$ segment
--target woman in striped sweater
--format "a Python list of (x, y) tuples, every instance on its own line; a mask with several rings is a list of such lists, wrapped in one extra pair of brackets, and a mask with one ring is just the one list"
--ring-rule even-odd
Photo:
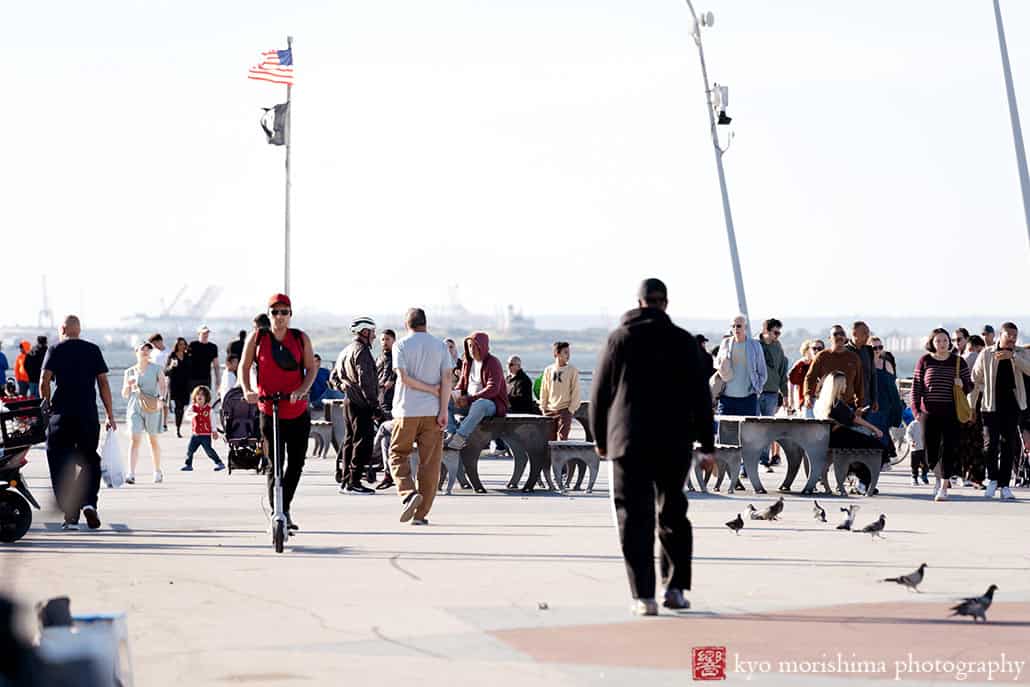
[(973, 389), (969, 368), (965, 361), (952, 351), (952, 342), (949, 333), (943, 328), (933, 329), (926, 347), (928, 353), (922, 356), (916, 364), (911, 395), (913, 407), (923, 428), (925, 449), (929, 466), (932, 470), (940, 462), (940, 469), (935, 471), (937, 475), (934, 501), (947, 500), (949, 477), (958, 474), (959, 467), (955, 460), (960, 434), (960, 428), (954, 398), (954, 387), (959, 386), (965, 395)]

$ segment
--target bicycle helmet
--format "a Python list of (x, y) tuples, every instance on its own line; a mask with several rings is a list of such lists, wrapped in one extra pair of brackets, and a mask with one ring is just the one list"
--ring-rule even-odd
[(359, 334), (362, 330), (367, 329), (373, 330), (377, 327), (375, 322), (370, 316), (363, 316), (355, 319), (351, 325), (351, 330), (352, 334)]

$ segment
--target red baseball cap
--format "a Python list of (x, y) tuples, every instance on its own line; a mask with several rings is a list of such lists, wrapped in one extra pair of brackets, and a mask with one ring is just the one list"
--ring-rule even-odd
[(285, 294), (281, 293), (277, 293), (270, 297), (268, 301), (268, 307), (270, 308), (277, 304), (282, 304), (292, 308), (292, 304), (290, 298)]

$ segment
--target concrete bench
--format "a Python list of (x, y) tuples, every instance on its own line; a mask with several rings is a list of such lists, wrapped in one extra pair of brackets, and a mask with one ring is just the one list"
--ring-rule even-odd
[[(801, 418), (718, 416), (717, 445), (740, 447), (741, 458), (754, 491), (761, 494), (767, 493), (760, 479), (759, 460), (773, 442), (780, 443), (787, 460), (787, 471), (779, 490), (784, 493), (789, 491), (802, 464), (809, 468), (808, 479), (802, 493), (812, 494), (819, 480), (824, 478), (828, 464), (828, 449), (832, 421)], [(739, 479), (739, 475), (734, 475), (731, 491)]]
[(584, 432), (585, 440), (592, 443), (596, 443), (595, 438), (592, 433), (589, 418), (589, 411), (590, 405), (589, 401), (583, 401), (580, 405), (573, 417), (581, 426)]
[(578, 461), (583, 463), (589, 471), (590, 477), (585, 493), (592, 493), (599, 471), (599, 463), (600, 459), (595, 450), (595, 444), (590, 441), (582, 441), (569, 440), (565, 441), (548, 441), (548, 451), (555, 482), (562, 494), (566, 494), (568, 485), (563, 478), (563, 470), (568, 469), (570, 481), (573, 469), (571, 461)]
[[(734, 446), (717, 445), (714, 456), (716, 461), (717, 479), (713, 491), (718, 492), (725, 478), (729, 476), (727, 493), (732, 494), (740, 470), (741, 460), (741, 448)], [(706, 475), (698, 459), (699, 451), (695, 448), (694, 455), (694, 461), (692, 467), (693, 477), (697, 484), (697, 490), (706, 493), (708, 492), (707, 483), (712, 474)], [(687, 486), (688, 490), (694, 491), (695, 487), (691, 482), (691, 475), (688, 471)]]
[(501, 438), (509, 448), (514, 459), (514, 471), (507, 488), (515, 489), (528, 463), (529, 476), (522, 491), (531, 492), (539, 479), (545, 481), (551, 490), (556, 489), (551, 479), (548, 440), (556, 419), (537, 415), (519, 414), (510, 414), (504, 417), (493, 417), (484, 419), (468, 439), (466, 445), (460, 453), (466, 476), (477, 493), (485, 493), (478, 471), (478, 462), (482, 451), (495, 439)]
[(870, 479), (867, 487), (866, 496), (873, 496), (881, 470), (883, 453), (881, 449), (850, 449), (834, 448), (829, 450), (830, 459), (824, 470), (823, 483), (827, 484), (826, 475), (832, 463), (836, 484), (836, 493), (841, 496), (847, 496), (845, 484), (849, 468), (852, 464), (857, 463), (866, 467), (869, 471)]
[(332, 426), (331, 422), (324, 420), (312, 420), (309, 438), (315, 442), (314, 451), (312, 455), (322, 459), (326, 458), (327, 454), (332, 442)]

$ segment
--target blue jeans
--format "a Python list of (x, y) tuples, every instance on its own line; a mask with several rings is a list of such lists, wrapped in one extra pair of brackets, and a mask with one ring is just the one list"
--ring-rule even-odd
[(739, 398), (735, 397), (730, 397), (723, 395), (719, 397), (716, 413), (717, 415), (738, 416), (759, 416), (758, 398), (757, 395), (753, 394), (746, 397)]
[(456, 433), (461, 435), (466, 439), (473, 433), (483, 419), (489, 417), (493, 417), (496, 413), (496, 405), (493, 401), (486, 399), (478, 399), (471, 403), (464, 418), (456, 429)]
[(218, 455), (214, 450), (212, 446), (212, 437), (209, 435), (194, 435), (190, 438), (187, 450), (186, 465), (192, 465), (194, 453), (201, 447), (210, 459), (217, 465), (223, 463)]
[(37, 383), (29, 382), (28, 387), (28, 395), (32, 397), (39, 398), (39, 384)]
[[(772, 417), (776, 414), (779, 404), (779, 392), (765, 392), (764, 390), (758, 399), (759, 409), (759, 415), (763, 417)], [(759, 462), (763, 465), (768, 465), (772, 457), (770, 449)]]

